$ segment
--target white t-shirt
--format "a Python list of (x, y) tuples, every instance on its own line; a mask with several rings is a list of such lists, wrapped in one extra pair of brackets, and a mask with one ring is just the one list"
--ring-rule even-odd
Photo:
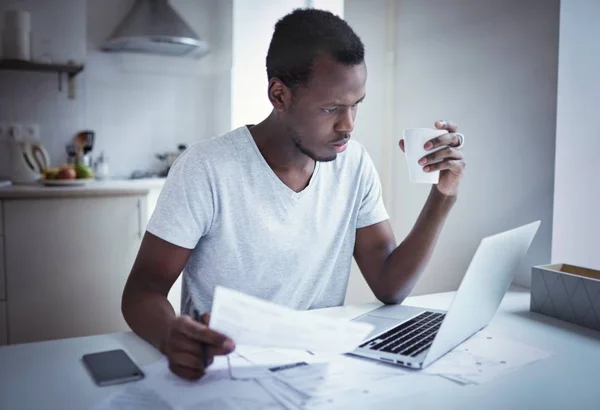
[(181, 313), (190, 313), (195, 306), (201, 312), (210, 312), (215, 286), (221, 285), (295, 309), (309, 309), (343, 305), (350, 271), (357, 229), (386, 220), (388, 216), (382, 200), (380, 181), (373, 163), (362, 145), (352, 140), (348, 144), (347, 149), (332, 162), (317, 162), (308, 186), (298, 194), (284, 184), (272, 170), (261, 154), (248, 129), (244, 126), (218, 137), (196, 143), (180, 156), (172, 166), (147, 228), (149, 232), (173, 244), (193, 250), (183, 273)]

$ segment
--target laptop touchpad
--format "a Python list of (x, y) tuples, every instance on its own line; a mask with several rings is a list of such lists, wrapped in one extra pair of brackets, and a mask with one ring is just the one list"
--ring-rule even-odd
[(390, 319), (377, 316), (366, 315), (359, 318), (355, 319), (357, 321), (369, 323), (375, 326), (374, 330), (370, 333), (368, 337), (372, 336), (396, 325), (399, 323), (397, 319)]

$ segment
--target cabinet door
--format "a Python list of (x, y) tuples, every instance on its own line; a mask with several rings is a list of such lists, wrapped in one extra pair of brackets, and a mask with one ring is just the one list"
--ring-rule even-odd
[(6, 307), (6, 302), (0, 302), (0, 346), (7, 344), (7, 328)]
[(146, 205), (144, 197), (121, 196), (115, 197), (76, 198), (6, 201), (5, 206), (5, 237), (9, 343), (18, 343), (123, 331), (128, 329), (121, 312), (121, 297), (124, 286), (138, 250), (143, 232), (143, 224), (146, 217)]

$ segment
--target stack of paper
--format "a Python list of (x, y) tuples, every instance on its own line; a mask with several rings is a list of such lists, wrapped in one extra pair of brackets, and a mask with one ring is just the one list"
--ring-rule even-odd
[(487, 332), (480, 332), (473, 336), (424, 370), (427, 373), (441, 376), (462, 384), (480, 384), (491, 380), (497, 377), (551, 356), (551, 353), (542, 350), (493, 335)]
[[(239, 358), (235, 361), (231, 360), (231, 373), (233, 377), (248, 374), (243, 370), (251, 363), (264, 370), (256, 379), (260, 385), (288, 409), (350, 408), (365, 408), (376, 402), (394, 397), (396, 398), (418, 393), (415, 389), (401, 389), (409, 377), (406, 372), (398, 368), (343, 355), (312, 355), (304, 351), (306, 361), (295, 361), (302, 356), (301, 352), (292, 352), (287, 358), (283, 351), (249, 348), (245, 346), (239, 350)], [(268, 366), (264, 364), (271, 358), (277, 358), (282, 364)], [(240, 361), (247, 360), (246, 364)]]
[(241, 381), (231, 380), (229, 373), (229, 368), (226, 357), (218, 357), (203, 378), (197, 381), (187, 381), (176, 376), (169, 370), (166, 358), (144, 369), (146, 378), (125, 388), (94, 408), (94, 410), (188, 410), (196, 409), (217, 410), (260, 410), (265, 409), (269, 410), (282, 409), (281, 405), (255, 381)]
[[(373, 331), (373, 325), (312, 315), (275, 305), (230, 289), (217, 287), (211, 315), (210, 327), (232, 338), (237, 344), (236, 353), (229, 356), (230, 372), (232, 379), (256, 381), (282, 405), (289, 409), (325, 408), (370, 402), (377, 398), (382, 398), (384, 391), (398, 396), (398, 390), (390, 387), (397, 383), (390, 378), (405, 376), (405, 372), (399, 369), (382, 366), (377, 363), (340, 355), (353, 350)], [(378, 391), (375, 398), (372, 391)]]

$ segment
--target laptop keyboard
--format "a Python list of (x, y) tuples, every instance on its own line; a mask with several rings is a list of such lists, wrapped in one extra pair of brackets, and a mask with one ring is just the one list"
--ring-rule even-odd
[(436, 334), (439, 329), (446, 314), (426, 311), (417, 316), (360, 345), (360, 347), (378, 351), (397, 354), (414, 357), (430, 347)]

